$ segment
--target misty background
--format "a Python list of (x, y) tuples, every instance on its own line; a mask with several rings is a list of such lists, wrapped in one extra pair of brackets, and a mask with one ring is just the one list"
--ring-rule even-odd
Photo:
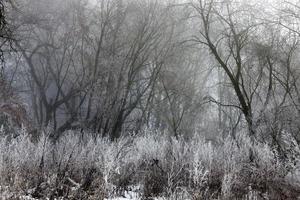
[[(19, 155), (14, 158), (2, 151), (3, 172), (15, 169), (21, 176), (38, 178), (16, 190), (23, 191), (34, 188), (30, 195), (50, 196), (59, 198), (60, 194), (41, 189), (42, 183), (47, 183), (47, 188), (59, 188), (66, 178), (78, 189), (74, 199), (84, 199), (81, 194), (90, 190), (94, 177), (100, 177), (104, 184), (98, 184), (96, 188), (101, 188), (103, 198), (119, 195), (119, 190), (128, 191), (127, 186), (141, 186), (142, 196), (158, 196), (173, 199), (178, 197), (177, 188), (189, 188), (182, 199), (225, 199), (260, 198), (261, 193), (271, 199), (297, 199), (300, 195), (299, 172), (300, 116), (300, 67), (299, 63), (300, 5), (298, 1), (191, 0), (3, 0), (1, 4), (0, 26), (1, 58), (0, 89), (0, 129), (2, 146)], [(14, 176), (0, 181), (2, 186), (16, 187)], [(56, 178), (55, 186), (50, 184), (47, 177), (63, 171), (62, 177)], [(24, 171), (24, 165), (30, 169), (36, 167), (38, 173), (34, 175)], [(34, 153), (36, 161), (27, 161), (31, 149)], [(94, 159), (100, 156), (102, 160), (101, 168)], [(117, 172), (121, 177), (115, 178), (113, 169), (122, 170)], [(131, 170), (145, 173), (133, 176)], [(162, 183), (162, 190), (156, 191), (158, 183)], [(199, 152), (210, 152), (207, 160), (205, 155)], [(134, 159), (126, 156), (144, 155)], [(104, 149), (96, 150), (101, 142)], [(63, 190), (62, 194), (67, 198), (69, 194)], [(154, 179), (167, 176), (163, 181)], [(81, 177), (73, 178), (77, 171)], [(19, 157), (24, 158), (24, 163), (18, 161)], [(63, 155), (70, 159), (58, 158)], [(27, 155), (20, 156), (20, 151)]]

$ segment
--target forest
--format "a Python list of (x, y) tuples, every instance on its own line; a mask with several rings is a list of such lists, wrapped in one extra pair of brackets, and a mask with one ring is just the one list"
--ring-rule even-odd
[(296, 0), (78, 0), (0, 0), (0, 200), (33, 200), (37, 199), (58, 200), (225, 200), (300, 200), (300, 2)]

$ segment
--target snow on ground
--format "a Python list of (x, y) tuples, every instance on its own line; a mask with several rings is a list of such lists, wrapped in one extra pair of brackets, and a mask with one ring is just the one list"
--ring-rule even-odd
[(124, 197), (107, 198), (103, 199), (105, 200), (137, 200), (142, 199), (138, 196), (140, 196), (137, 192), (131, 191), (127, 191), (124, 193)]
[[(121, 197), (106, 198), (103, 200), (140, 200), (142, 199), (140, 193), (141, 195), (141, 186), (137, 185), (139, 186), (133, 186), (129, 187), (129, 190), (131, 191), (125, 191), (123, 196)], [(164, 198), (160, 197), (155, 197), (157, 198), (153, 198), (153, 200), (164, 200)]]
[[(106, 200), (141, 200), (141, 196), (140, 198), (139, 195), (129, 192), (128, 193), (124, 195), (124, 197), (107, 198), (103, 199)], [(157, 198), (153, 198), (153, 200), (164, 200), (164, 198), (160, 197), (155, 197)]]

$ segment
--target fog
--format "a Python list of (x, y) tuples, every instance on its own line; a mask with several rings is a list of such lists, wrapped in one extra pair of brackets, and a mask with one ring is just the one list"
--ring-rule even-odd
[(4, 0), (0, 2), (0, 56), (1, 60), (0, 83), (0, 193), (1, 199), (177, 199), (296, 199), (300, 197), (299, 157), (300, 153), (300, 68), (299, 64), (300, 6), (299, 1), (280, 0), (122, 0)]

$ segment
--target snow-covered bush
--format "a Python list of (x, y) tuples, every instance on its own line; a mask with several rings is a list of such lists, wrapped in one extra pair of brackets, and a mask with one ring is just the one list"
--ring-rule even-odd
[[(217, 145), (206, 141), (203, 137), (195, 136), (189, 140), (181, 138), (176, 138), (147, 130), (133, 137), (123, 137), (112, 143), (108, 138), (94, 137), (89, 133), (81, 133), (74, 131), (65, 132), (55, 143), (47, 136), (51, 135), (46, 131), (39, 137), (38, 141), (32, 139), (23, 128), (17, 138), (0, 138), (0, 188), (9, 188), (1, 191), (4, 195), (9, 190), (21, 195), (28, 195), (39, 198), (61, 197), (82, 199), (86, 197), (103, 198), (123, 195), (133, 187), (139, 189), (136, 196), (160, 196), (169, 199), (232, 199), (255, 198), (261, 195), (271, 198), (278, 196), (285, 198), (291, 198), (299, 194), (299, 179), (296, 166), (290, 167), (294, 161), (289, 159), (281, 160), (276, 152), (270, 145), (258, 143), (253, 145), (248, 138), (240, 134), (236, 138), (228, 137)], [(252, 163), (249, 159), (249, 148), (254, 152), (255, 159)]]

